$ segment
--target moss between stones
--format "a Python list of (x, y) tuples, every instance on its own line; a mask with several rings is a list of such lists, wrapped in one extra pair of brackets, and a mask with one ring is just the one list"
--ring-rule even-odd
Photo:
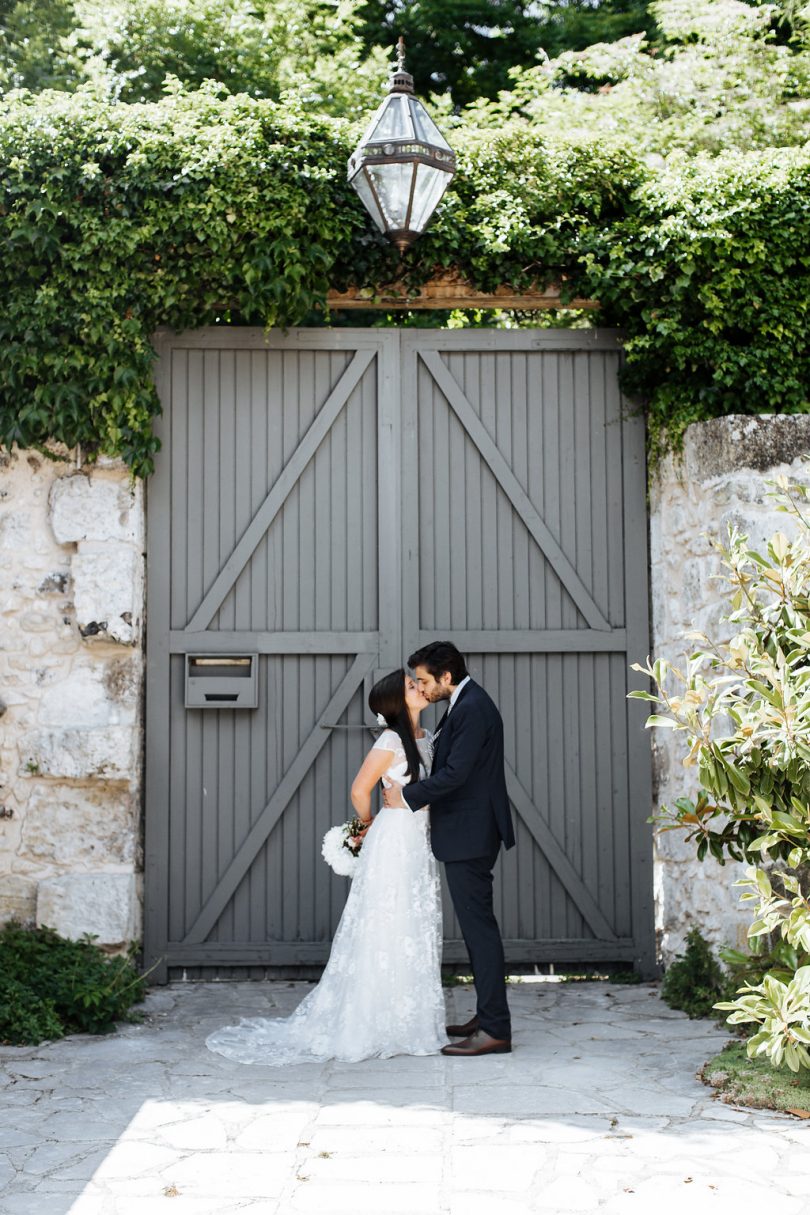
[(700, 1070), (699, 1075), (703, 1082), (717, 1089), (720, 1097), (724, 1102), (787, 1112), (801, 1112), (810, 1116), (810, 1072), (794, 1073), (787, 1069), (775, 1069), (764, 1059), (748, 1059), (745, 1042), (730, 1042)]

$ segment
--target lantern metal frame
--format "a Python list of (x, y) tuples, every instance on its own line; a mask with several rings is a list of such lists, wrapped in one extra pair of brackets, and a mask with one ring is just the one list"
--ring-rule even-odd
[[(448, 145), (442, 146), (420, 137), (417, 133), (414, 111), (409, 103), (405, 108), (411, 129), (411, 135), (406, 138), (363, 139), (348, 161), (348, 178), (377, 225), (402, 253), (419, 237), (427, 226), (456, 171), (456, 155)], [(411, 176), (410, 189), (403, 227), (390, 229), (385, 222), (386, 211), (372, 174), (366, 169), (395, 164), (425, 165), (447, 174), (447, 181), (421, 228), (411, 228), (418, 169), (414, 168)], [(367, 134), (374, 133), (391, 102), (391, 98), (399, 95), (413, 98), (441, 139), (445, 140), (415, 94), (413, 78), (404, 68), (404, 40), (400, 37), (397, 48), (398, 64), (390, 82), (388, 94), (367, 126)], [(360, 178), (367, 186), (381, 219), (373, 214), (357, 183)]]

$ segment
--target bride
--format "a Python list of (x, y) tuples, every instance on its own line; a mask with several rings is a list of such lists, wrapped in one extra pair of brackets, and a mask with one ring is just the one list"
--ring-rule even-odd
[(441, 946), (441, 914), (439, 878), (430, 845), (427, 806), (420, 811), (384, 806), (372, 820), (370, 798), (379, 780), (387, 788), (425, 778), (431, 767), (433, 737), (419, 726), (420, 714), (429, 702), (402, 668), (381, 679), (371, 690), (368, 705), (387, 725), (367, 755), (353, 783), (350, 798), (359, 818), (369, 823), (348, 898), (333, 941), (329, 960), (318, 984), (288, 1018), (242, 1018), (238, 1025), (221, 1027), (206, 1038), (208, 1048), (240, 1063), (278, 1066), (298, 1062), (333, 1060), (352, 1062), (372, 1057), (433, 1054), (446, 1043), (444, 1005), (440, 976)]

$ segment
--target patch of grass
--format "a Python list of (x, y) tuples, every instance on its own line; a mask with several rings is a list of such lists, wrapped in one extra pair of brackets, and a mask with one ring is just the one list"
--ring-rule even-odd
[(705, 1063), (699, 1074), (704, 1083), (717, 1089), (723, 1101), (752, 1107), (791, 1112), (799, 1110), (810, 1113), (810, 1072), (794, 1073), (787, 1068), (775, 1070), (766, 1059), (748, 1059), (744, 1042), (729, 1042), (716, 1057)]
[(581, 971), (559, 974), (562, 982), (594, 982), (598, 981), (615, 984), (636, 985), (642, 982), (641, 976), (631, 969), (626, 970), (608, 971)]
[(470, 974), (460, 974), (452, 973), (450, 974), (443, 974), (441, 980), (442, 986), (450, 988), (460, 986), (471, 985), (474, 977)]
[[(506, 977), (506, 985), (516, 985), (541, 981), (562, 982), (604, 982), (631, 985), (640, 984), (643, 980), (632, 968), (616, 970), (589, 969), (577, 966), (569, 971), (558, 965), (546, 973), (538, 974), (534, 967), (527, 966), (524, 971), (515, 967)], [(446, 987), (467, 986), (473, 983), (473, 975), (444, 970), (442, 977), (442, 985)]]

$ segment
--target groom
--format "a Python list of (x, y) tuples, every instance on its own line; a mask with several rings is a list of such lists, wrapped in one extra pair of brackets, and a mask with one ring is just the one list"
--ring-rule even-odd
[(430, 803), (432, 851), (444, 863), (448, 885), (470, 958), (477, 997), (477, 1015), (464, 1026), (447, 1026), (448, 1036), (465, 1038), (462, 1042), (442, 1048), (446, 1055), (472, 1056), (511, 1052), (511, 1025), (506, 996), (504, 950), (493, 908), (493, 868), (502, 843), (510, 849), (515, 840), (504, 774), (503, 722), (496, 706), (486, 692), (469, 677), (463, 656), (451, 642), (435, 641), (418, 650), (407, 659), (421, 692), (432, 702), (448, 700), (449, 705), (436, 730), (432, 774), (424, 780), (385, 792), (385, 805), (403, 805), (401, 796), (413, 811)]

